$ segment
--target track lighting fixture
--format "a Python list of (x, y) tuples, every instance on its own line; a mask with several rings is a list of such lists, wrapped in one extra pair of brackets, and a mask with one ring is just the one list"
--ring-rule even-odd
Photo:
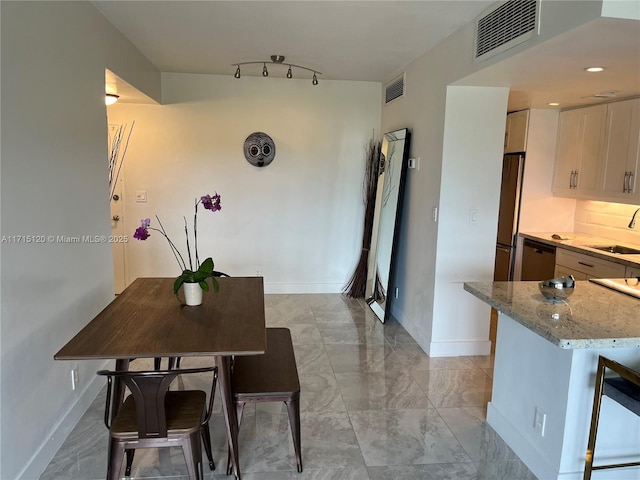
[(268, 77), (269, 73), (266, 64), (283, 65), (289, 66), (286, 74), (286, 78), (291, 79), (293, 76), (292, 67), (306, 70), (313, 73), (312, 82), (313, 85), (318, 85), (318, 80), (317, 75), (321, 75), (321, 72), (302, 66), (290, 63), (284, 63), (285, 57), (281, 55), (271, 55), (271, 61), (265, 62), (261, 61), (243, 62), (231, 65), (237, 67), (234, 76), (237, 79), (241, 78), (241, 72), (240, 67), (244, 65), (263, 64), (262, 75), (264, 77)]

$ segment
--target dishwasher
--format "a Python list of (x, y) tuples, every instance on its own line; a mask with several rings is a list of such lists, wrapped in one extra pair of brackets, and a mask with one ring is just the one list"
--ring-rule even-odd
[(556, 247), (547, 244), (534, 241), (526, 238), (523, 243), (521, 281), (540, 281), (553, 278), (555, 273), (555, 261)]

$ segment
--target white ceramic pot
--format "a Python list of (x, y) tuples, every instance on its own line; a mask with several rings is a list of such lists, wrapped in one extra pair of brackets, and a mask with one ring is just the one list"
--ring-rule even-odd
[(199, 284), (200, 283), (187, 283), (183, 283), (183, 288), (185, 299), (185, 304), (189, 306), (193, 306), (202, 305), (203, 291)]

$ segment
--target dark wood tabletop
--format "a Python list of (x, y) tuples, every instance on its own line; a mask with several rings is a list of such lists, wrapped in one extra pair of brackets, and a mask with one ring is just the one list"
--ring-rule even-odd
[(217, 279), (220, 289), (218, 293), (204, 292), (202, 306), (181, 306), (172, 292), (174, 278), (139, 278), (92, 320), (59, 351), (53, 356), (57, 360), (102, 359), (116, 359), (150, 357), (218, 355), (247, 355), (264, 353), (266, 345), (263, 278), (259, 277), (223, 277)]

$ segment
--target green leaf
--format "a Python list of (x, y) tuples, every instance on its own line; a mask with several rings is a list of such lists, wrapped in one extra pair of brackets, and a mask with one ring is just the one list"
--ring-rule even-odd
[(180, 288), (184, 282), (185, 281), (183, 275), (182, 275), (178, 277), (177, 277), (175, 281), (174, 282), (173, 291), (176, 296)]
[(208, 283), (204, 280), (202, 281), (200, 281), (199, 284), (203, 291), (209, 291), (209, 287)]
[(198, 270), (199, 272), (206, 273), (210, 275), (213, 273), (214, 267), (214, 263), (211, 257), (209, 257), (203, 261), (199, 269)]
[(219, 285), (215, 277), (212, 276), (211, 278), (212, 280), (213, 289), (215, 293), (218, 293), (219, 291)]

